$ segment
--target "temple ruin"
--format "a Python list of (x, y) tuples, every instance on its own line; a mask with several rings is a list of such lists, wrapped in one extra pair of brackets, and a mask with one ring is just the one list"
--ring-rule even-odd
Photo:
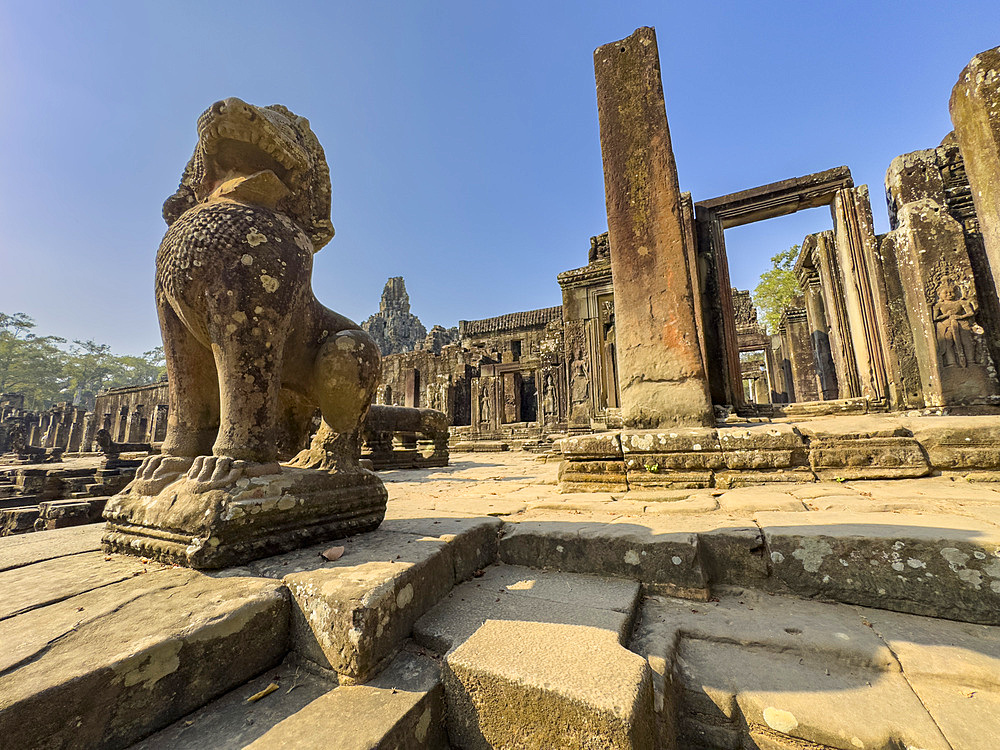
[[(298, 340), (290, 326), (267, 334), (328, 384), (347, 376), (346, 404), (298, 402), (286, 387), (282, 411), (268, 409), (261, 377), (265, 356), (215, 371), (210, 357), (165, 325), (172, 381), (101, 393), (91, 414), (65, 403), (35, 415), (16, 394), (0, 395), (0, 451), (10, 466), (0, 483), (0, 551), (0, 738), (16, 748), (241, 748), (631, 750), (983, 750), (1000, 747), (1000, 393), (1000, 47), (976, 56), (959, 77), (950, 102), (954, 130), (939, 145), (892, 159), (885, 180), (891, 231), (875, 234), (870, 194), (844, 166), (704, 200), (685, 192), (673, 159), (655, 31), (644, 27), (593, 52), (609, 231), (592, 237), (586, 264), (557, 275), (562, 304), (427, 330), (411, 311), (402, 277), (390, 277), (365, 333), (306, 295), (289, 295), (283, 321), (330, 322)], [(316, 194), (330, 196), (321, 150), (287, 109), (223, 100), (202, 117), (229, 115), (256, 135), (226, 149), (243, 171), (219, 185), (186, 175), (164, 210), (170, 224), (233, 212), (289, 239), (268, 244), (258, 229), (168, 235), (165, 243), (205, 239), (237, 270), (226, 282), (269, 304), (277, 279), (256, 274), (273, 245), (301, 265), (296, 280), (307, 289), (312, 250), (332, 236), (328, 201), (306, 217), (284, 201), (290, 172), (254, 150), (264, 135), (289, 138), (281, 154), (308, 162)], [(725, 230), (825, 205), (833, 227), (804, 237), (792, 271), (798, 288), (772, 331), (761, 321), (751, 293), (731, 284)], [(217, 349), (260, 341), (239, 309), (214, 328)], [(7, 513), (16, 493), (37, 500), (35, 517)], [(75, 473), (69, 464), (99, 449), (99, 474)], [(160, 272), (159, 284), (188, 268), (178, 263)], [(257, 434), (250, 459), (232, 453)], [(106, 529), (92, 522), (106, 502)]]

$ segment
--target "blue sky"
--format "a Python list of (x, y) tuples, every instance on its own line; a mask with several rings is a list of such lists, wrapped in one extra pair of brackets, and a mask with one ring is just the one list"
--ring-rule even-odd
[[(960, 71), (975, 53), (1000, 44), (1000, 3), (990, 2), (554, 2), (238, 2), (0, 2), (0, 164), (0, 312), (26, 311), (45, 333), (107, 342), (119, 353), (139, 353), (160, 341), (152, 299), (153, 259), (164, 230), (160, 205), (172, 193), (194, 145), (196, 116), (214, 101), (234, 95), (256, 104), (282, 103), (311, 120), (331, 163), (337, 236), (316, 258), (313, 286), (322, 303), (359, 321), (374, 313), (387, 276), (404, 275), (414, 311), (428, 327), (560, 303), (556, 273), (586, 264), (588, 237), (607, 229), (591, 52), (645, 24), (657, 28), (667, 107), (681, 185), (699, 200), (844, 164), (871, 189), (877, 230), (887, 230), (882, 181), (889, 161), (898, 154), (937, 145), (951, 127), (946, 103)], [(726, 232), (734, 284), (751, 288), (772, 254), (831, 224), (827, 210), (817, 210)]]

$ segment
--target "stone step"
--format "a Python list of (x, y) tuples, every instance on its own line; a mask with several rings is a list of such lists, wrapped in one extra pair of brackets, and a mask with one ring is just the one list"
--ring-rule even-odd
[(453, 748), (509, 747), (542, 749), (572, 747), (653, 748), (653, 697), (651, 676), (645, 661), (623, 647), (631, 631), (639, 589), (637, 583), (501, 565), (488, 569), (482, 577), (457, 587), (447, 599), (418, 621), (414, 629), (414, 640), (444, 654), (443, 674), (449, 738)]
[(33, 505), (37, 505), (40, 499), (38, 495), (26, 495), (22, 494), (9, 497), (0, 498), (0, 509), (18, 508)]
[(1000, 624), (1000, 525), (959, 515), (884, 512), (854, 513), (835, 511), (757, 512), (752, 519), (667, 515), (575, 521), (566, 513), (540, 511), (505, 520), (499, 555), (504, 563), (593, 575), (639, 580), (648, 592), (706, 600), (715, 584), (733, 584), (833, 601), (984, 624)]
[[(441, 750), (446, 748), (443, 693), (438, 662), (413, 648), (401, 652), (379, 676), (366, 685), (338, 686), (335, 680), (325, 679), (288, 662), (239, 687), (161, 731), (134, 745), (132, 750), (241, 750), (245, 748), (294, 748), (304, 750), (374, 750), (378, 748), (405, 748), (409, 750)], [(279, 688), (252, 702), (247, 700), (274, 684)]]
[(527, 567), (508, 565), (495, 565), (486, 569), (482, 576), (456, 587), (443, 601), (416, 622), (412, 637), (420, 645), (441, 654), (451, 651), (466, 640), (488, 620), (508, 620), (555, 623), (592, 627), (612, 633), (619, 643), (625, 643), (631, 631), (638, 601), (639, 586), (636, 582), (582, 575), (535, 570)]
[(191, 570), (146, 565), (136, 558), (106, 558), (102, 553), (79, 550), (87, 545), (88, 535), (75, 536), (53, 531), (31, 536), (61, 539), (69, 555), (48, 561), (22, 564), (0, 573), (0, 586), (4, 592), (0, 628), (0, 735), (8, 747), (121, 748), (168, 724), (281, 661), (288, 649), (290, 612), (289, 595), (280, 582), (228, 574), (208, 575)]
[(694, 605), (689, 601), (656, 596), (645, 599), (630, 648), (647, 659), (653, 671), (658, 739), (661, 747), (694, 750), (753, 747), (783, 749), (808, 747), (824, 750), (919, 748), (926, 750), (978, 750), (1000, 746), (1000, 628), (941, 620), (840, 604), (822, 603), (727, 587), (711, 602)]
[[(385, 519), (379, 530), (253, 562), (246, 567), (256, 575), (279, 579), (289, 588), (293, 600), (292, 647), (299, 655), (323, 669), (335, 671), (343, 684), (364, 682), (374, 676), (410, 636), (414, 622), (449, 593), (456, 583), (468, 579), (495, 560), (500, 520), (493, 518), (433, 518)], [(324, 549), (343, 546), (343, 556), (331, 562), (320, 556)]]
[(36, 505), (25, 507), (14, 507), (0, 510), (0, 537), (26, 533), (34, 530), (34, 523), (40, 514)]
[(99, 551), (101, 547), (102, 524), (55, 530), (37, 535), (24, 535), (4, 539), (0, 545), (0, 571), (15, 569), (57, 558), (74, 556), (82, 553)]

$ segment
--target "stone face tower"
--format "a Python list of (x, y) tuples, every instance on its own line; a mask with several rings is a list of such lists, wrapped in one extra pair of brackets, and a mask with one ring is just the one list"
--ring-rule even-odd
[(428, 333), (418, 317), (410, 313), (410, 304), (403, 277), (390, 277), (387, 281), (382, 293), (379, 312), (362, 323), (361, 327), (374, 338), (383, 356), (413, 351), (419, 343), (423, 341)]

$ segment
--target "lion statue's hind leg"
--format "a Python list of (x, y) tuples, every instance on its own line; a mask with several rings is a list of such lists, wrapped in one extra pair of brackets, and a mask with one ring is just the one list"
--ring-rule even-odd
[(329, 470), (358, 470), (357, 460), (360, 453), (360, 424), (371, 403), (380, 378), (381, 356), (375, 343), (367, 333), (352, 327), (327, 336), (319, 348), (314, 361), (311, 382), (311, 390), (323, 417), (322, 423), (313, 438), (309, 447), (298, 454), (289, 465), (304, 468), (319, 468)]

